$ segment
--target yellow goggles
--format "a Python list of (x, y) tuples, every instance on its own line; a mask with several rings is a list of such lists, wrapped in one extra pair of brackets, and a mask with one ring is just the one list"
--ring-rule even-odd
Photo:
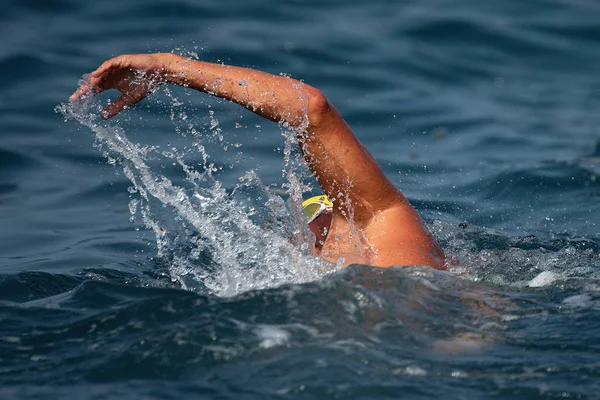
[(303, 214), (308, 224), (327, 211), (332, 209), (333, 205), (326, 195), (321, 195), (312, 197), (302, 202), (302, 208)]

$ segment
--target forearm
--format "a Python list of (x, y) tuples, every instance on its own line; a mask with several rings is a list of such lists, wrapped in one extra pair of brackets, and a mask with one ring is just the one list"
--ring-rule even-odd
[(170, 83), (188, 87), (234, 102), (267, 119), (280, 123), (287, 123), (291, 127), (306, 127), (310, 97), (309, 92), (312, 88), (299, 81), (283, 76), (278, 76), (247, 68), (196, 61), (172, 54), (167, 53), (159, 55), (165, 68), (165, 79)]

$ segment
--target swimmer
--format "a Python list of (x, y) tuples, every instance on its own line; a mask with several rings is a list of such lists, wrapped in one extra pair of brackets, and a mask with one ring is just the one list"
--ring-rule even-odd
[(309, 166), (325, 195), (305, 201), (303, 207), (310, 229), (316, 235), (315, 254), (329, 261), (337, 262), (343, 257), (343, 266), (357, 262), (378, 267), (424, 265), (437, 269), (444, 269), (444, 254), (439, 245), (427, 230), (418, 214), (405, 197), (387, 178), (373, 157), (359, 141), (340, 114), (319, 90), (304, 83), (285, 76), (278, 76), (247, 68), (203, 62), (168, 53), (122, 55), (104, 62), (70, 98), (72, 102), (88, 94), (94, 94), (116, 88), (122, 95), (102, 110), (101, 115), (104, 119), (111, 118), (127, 107), (132, 106), (153, 92), (160, 84), (167, 83), (184, 86), (234, 102), (267, 119), (282, 124), (296, 132), (300, 148)]

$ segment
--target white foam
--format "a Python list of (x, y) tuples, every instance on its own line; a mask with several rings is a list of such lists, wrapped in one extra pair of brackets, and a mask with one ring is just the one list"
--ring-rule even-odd
[(591, 301), (591, 297), (587, 294), (578, 294), (580, 295), (576, 295), (565, 298), (562, 303), (565, 306), (571, 308), (588, 308), (590, 305)]
[(559, 278), (559, 275), (550, 271), (543, 271), (530, 281), (528, 284), (529, 287), (539, 287), (548, 286)]
[(255, 333), (260, 340), (259, 347), (266, 349), (278, 346), (288, 345), (291, 337), (291, 334), (283, 329), (272, 325), (262, 325), (255, 329)]
[(405, 368), (402, 372), (406, 375), (411, 376), (423, 376), (427, 375), (427, 372), (423, 369), (418, 366), (410, 366)]

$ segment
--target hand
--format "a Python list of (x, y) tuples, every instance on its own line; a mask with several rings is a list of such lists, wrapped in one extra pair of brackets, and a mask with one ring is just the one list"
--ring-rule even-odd
[(123, 55), (104, 62), (99, 68), (92, 72), (88, 80), (77, 89), (69, 99), (72, 103), (88, 93), (97, 94), (109, 89), (118, 89), (122, 95), (116, 100), (104, 108), (101, 113), (102, 119), (108, 119), (116, 115), (126, 107), (132, 106), (154, 91), (159, 84), (165, 81), (165, 64), (161, 62), (160, 54), (152, 55)]
[(435, 352), (447, 354), (479, 354), (485, 351), (487, 346), (494, 344), (490, 339), (486, 340), (482, 334), (472, 333), (465, 332), (465, 333), (458, 334), (451, 338), (446, 340), (438, 340), (434, 342), (432, 348)]

